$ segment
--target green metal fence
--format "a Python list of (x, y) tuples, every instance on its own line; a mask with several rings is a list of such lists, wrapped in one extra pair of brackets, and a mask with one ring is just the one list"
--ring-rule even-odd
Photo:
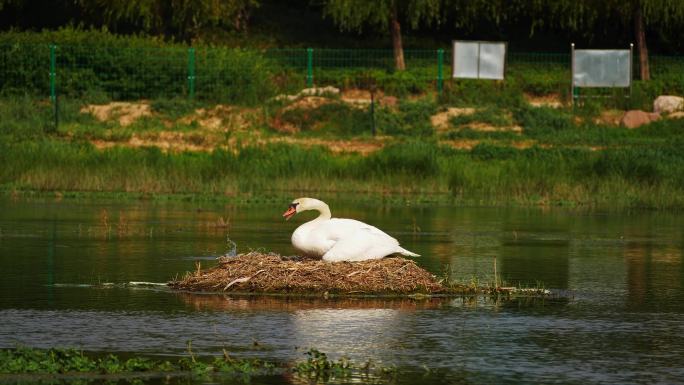
[[(70, 45), (50, 44), (17, 44), (0, 46), (0, 95), (27, 94), (48, 97), (54, 101), (59, 96), (79, 98), (106, 98), (118, 100), (165, 98), (191, 98), (219, 102), (258, 102), (274, 94), (313, 86), (364, 87), (378, 86), (389, 92), (418, 92), (428, 90), (442, 91), (445, 82), (451, 81), (451, 51), (446, 49), (426, 50), (406, 49), (404, 53), (407, 71), (394, 72), (394, 57), (391, 49), (315, 49), (311, 48), (252, 50), (211, 47), (187, 47), (183, 46), (128, 48), (79, 44)], [(507, 77), (513, 77), (535, 90), (535, 82), (548, 85), (549, 83), (568, 84), (570, 75), (570, 53), (528, 53), (510, 52), (507, 61)], [(684, 57), (652, 56), (651, 61), (652, 79), (684, 79)], [(539, 92), (549, 91), (539, 88)], [(392, 89), (401, 86), (405, 89)]]

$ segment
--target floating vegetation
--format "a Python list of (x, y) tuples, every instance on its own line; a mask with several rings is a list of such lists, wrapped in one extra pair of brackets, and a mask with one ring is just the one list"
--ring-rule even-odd
[(344, 379), (348, 379), (353, 376), (357, 377), (361, 377), (367, 380), (374, 378), (383, 378), (387, 379), (391, 378), (397, 374), (397, 369), (393, 367), (388, 367), (378, 366), (369, 360), (362, 365), (358, 365), (343, 357), (335, 361), (328, 358), (326, 354), (315, 349), (311, 349), (305, 353), (307, 357), (306, 361), (300, 362), (296, 364), (292, 367), (293, 372), (302, 377), (312, 380), (321, 381), (326, 383), (332, 380)]
[(0, 382), (16, 382), (67, 381), (116, 381), (120, 380), (137, 381), (154, 378), (190, 377), (208, 380), (223, 376), (235, 376), (244, 383), (249, 383), (251, 377), (264, 375), (279, 376), (289, 372), (302, 379), (327, 382), (331, 380), (358, 377), (368, 380), (375, 379), (390, 379), (397, 374), (396, 368), (378, 365), (369, 360), (361, 364), (357, 364), (343, 357), (335, 361), (316, 349), (311, 349), (305, 353), (307, 357), (305, 361), (283, 364), (254, 359), (242, 359), (231, 357), (224, 348), (222, 356), (205, 357), (199, 358), (193, 352), (188, 341), (188, 356), (171, 361), (138, 356), (126, 359), (113, 354), (101, 355), (87, 354), (80, 350), (55, 348), (49, 349), (38, 349), (23, 347), (8, 349), (0, 349)]
[(155, 373), (166, 376), (174, 373), (179, 376), (190, 374), (225, 373), (254, 374), (267, 372), (276, 368), (275, 364), (255, 359), (240, 359), (232, 358), (225, 351), (223, 357), (215, 357), (211, 360), (196, 358), (189, 349), (190, 357), (184, 357), (174, 361), (162, 361), (144, 357), (136, 357), (125, 359), (112, 354), (100, 357), (95, 357), (85, 354), (82, 350), (53, 348), (45, 350), (22, 347), (11, 349), (0, 349), (0, 379), (11, 374), (31, 374), (52, 375), (56, 377), (79, 377), (86, 374), (90, 377), (97, 374), (105, 378), (115, 378), (120, 374), (130, 378), (130, 374)]

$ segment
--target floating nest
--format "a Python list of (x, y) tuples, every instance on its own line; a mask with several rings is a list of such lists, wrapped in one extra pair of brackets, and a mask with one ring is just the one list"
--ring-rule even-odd
[(358, 262), (344, 262), (330, 263), (319, 260), (288, 257), (282, 257), (276, 254), (265, 254), (252, 252), (234, 257), (221, 257), (217, 266), (203, 270), (198, 266), (197, 270), (188, 274), (180, 280), (169, 282), (170, 287), (177, 290), (212, 292), (327, 294), (365, 295), (392, 294), (433, 294), (449, 292), (448, 288), (441, 284), (434, 275), (421, 268), (412, 260), (394, 257)]

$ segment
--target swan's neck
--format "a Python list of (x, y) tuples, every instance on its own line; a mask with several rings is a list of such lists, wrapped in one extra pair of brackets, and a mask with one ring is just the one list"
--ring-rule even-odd
[(328, 205), (321, 201), (314, 200), (316, 201), (308, 203), (304, 211), (313, 210), (318, 211), (319, 213), (318, 217), (299, 226), (292, 234), (292, 242), (295, 247), (307, 254), (321, 256), (325, 253), (325, 250), (319, 248), (314, 244), (317, 240), (315, 235), (313, 241), (310, 237), (311, 233), (326, 221), (331, 219), (331, 213)]
[(321, 201), (317, 201), (310, 209), (311, 210), (315, 210), (319, 212), (319, 216), (313, 221), (325, 220), (327, 220), (331, 219), (331, 213), (328, 205)]

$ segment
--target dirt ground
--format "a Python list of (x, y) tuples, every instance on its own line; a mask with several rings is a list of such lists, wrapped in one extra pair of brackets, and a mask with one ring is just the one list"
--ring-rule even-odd
[(100, 121), (104, 121), (117, 120), (120, 125), (126, 127), (142, 117), (147, 116), (151, 116), (152, 112), (149, 103), (142, 101), (139, 102), (114, 102), (103, 105), (91, 105), (85, 106), (79, 111), (82, 113), (88, 113), (92, 115)]

